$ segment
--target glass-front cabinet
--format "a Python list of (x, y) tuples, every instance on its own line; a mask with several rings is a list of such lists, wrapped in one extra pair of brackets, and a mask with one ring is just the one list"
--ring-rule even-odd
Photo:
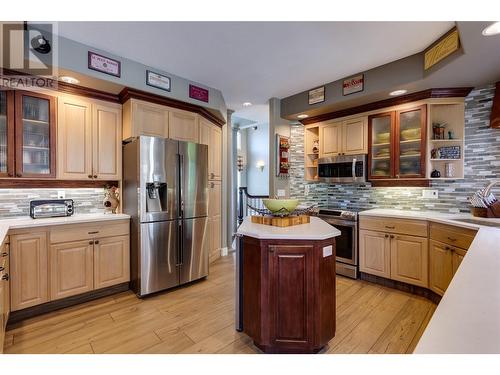
[(387, 179), (425, 178), (425, 159), (426, 105), (403, 110), (387, 112), (369, 116), (369, 180)]
[(56, 125), (55, 121), (56, 101), (54, 97), (38, 93), (23, 91), (10, 91), (0, 90), (0, 178), (6, 178), (21, 177), (30, 178), (55, 177), (55, 147)]

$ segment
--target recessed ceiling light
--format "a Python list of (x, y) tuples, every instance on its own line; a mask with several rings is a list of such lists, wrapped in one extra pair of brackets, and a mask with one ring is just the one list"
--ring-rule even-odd
[(297, 116), (297, 118), (302, 119), (309, 117), (307, 114), (301, 114)]
[(499, 21), (490, 25), (484, 29), (483, 28), (482, 35), (486, 36), (497, 35), (495, 34), (500, 34), (500, 21)]
[(77, 79), (73, 77), (69, 76), (61, 76), (60, 79), (61, 81), (72, 84), (78, 84), (80, 81)]
[(408, 91), (406, 90), (397, 90), (390, 92), (389, 95), (392, 96), (397, 96), (405, 94)]
[(244, 102), (243, 105), (244, 107), (248, 107), (252, 105), (252, 103), (250, 102)]

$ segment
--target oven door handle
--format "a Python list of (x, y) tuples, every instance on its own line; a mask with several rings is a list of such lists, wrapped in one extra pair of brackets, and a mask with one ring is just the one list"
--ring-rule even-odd
[(339, 219), (333, 219), (328, 217), (320, 216), (318, 217), (320, 218), (329, 224), (333, 226), (338, 225), (353, 227), (357, 227), (357, 222), (355, 221), (351, 221)]

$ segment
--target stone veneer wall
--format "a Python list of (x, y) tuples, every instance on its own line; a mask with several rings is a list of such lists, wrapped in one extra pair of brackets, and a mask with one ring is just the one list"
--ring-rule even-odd
[[(424, 188), (373, 188), (369, 182), (365, 185), (345, 184), (330, 184), (304, 181), (304, 127), (300, 125), (292, 125), (291, 132), (291, 155), (290, 194), (308, 204), (317, 204), (343, 208), (367, 209), (372, 208), (392, 208), (412, 210), (434, 210), (444, 212), (469, 212), (469, 206), (467, 198), (474, 191), (485, 186), (491, 179), (500, 178), (500, 129), (489, 129), (489, 121), (493, 97), (495, 92), (495, 85), (490, 85), (482, 88), (474, 89), (465, 100), (465, 167), (464, 171), (465, 179), (461, 180), (441, 182), (431, 182), (431, 188), (439, 191), (439, 199), (423, 199), (421, 195)], [(307, 184), (310, 190), (308, 196), (303, 195)], [(500, 187), (494, 191), (500, 198)]]
[(102, 204), (104, 196), (104, 189), (100, 188), (64, 189), (54, 189), (0, 189), (0, 218), (29, 215), (29, 204), (30, 200), (39, 199), (58, 199), (58, 191), (65, 191), (65, 199), (73, 199), (75, 204), (75, 213), (104, 213), (104, 208)]

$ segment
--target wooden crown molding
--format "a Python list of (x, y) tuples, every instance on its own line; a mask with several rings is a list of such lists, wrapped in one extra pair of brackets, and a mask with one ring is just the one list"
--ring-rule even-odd
[(107, 185), (112, 186), (119, 186), (119, 181), (109, 180), (111, 181), (99, 180), (76, 180), (36, 179), (12, 178), (2, 178), (0, 181), (0, 188), (102, 188)]
[(493, 128), (500, 129), (500, 81), (496, 83), (495, 95), (493, 99), (493, 103), (490, 118), (490, 127)]
[(197, 113), (205, 118), (221, 127), (225, 124), (225, 120), (217, 116), (205, 108), (204, 107), (174, 99), (131, 88), (125, 87), (119, 94), (120, 102), (123, 103), (130, 99), (136, 99), (154, 103), (192, 112)]
[[(126, 86), (119, 94), (114, 94), (88, 87), (58, 81), (58, 86), (57, 91), (69, 94), (76, 95), (111, 102), (123, 104), (128, 100), (132, 98), (180, 109), (196, 113), (221, 127), (227, 122), (223, 118), (218, 116), (207, 109), (201, 106), (189, 103), (140, 90), (134, 89)], [(4, 68), (2, 71), (4, 75), (27, 75), (27, 73)]]
[(304, 125), (315, 123), (357, 114), (385, 108), (408, 103), (420, 100), (432, 98), (441, 98), (464, 97), (468, 95), (472, 89), (472, 87), (463, 87), (459, 88), (433, 88), (392, 98), (386, 99), (349, 108), (322, 114), (304, 119), (299, 121)]

